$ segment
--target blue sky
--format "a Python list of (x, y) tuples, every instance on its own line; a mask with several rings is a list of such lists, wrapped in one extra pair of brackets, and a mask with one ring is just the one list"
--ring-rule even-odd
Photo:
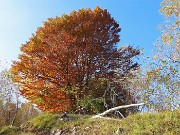
[[(31, 37), (32, 33), (35, 33), (36, 29), (41, 26), (43, 21), (45, 21), (49, 18), (59, 16), (64, 13), (69, 14), (73, 10), (77, 10), (81, 8), (89, 8), (93, 9), (97, 6), (101, 7), (108, 10), (114, 19), (119, 23), (122, 30), (120, 33), (121, 39), (118, 45), (119, 46), (127, 44), (138, 46), (143, 49), (144, 47), (145, 55), (149, 55), (154, 46), (154, 43), (157, 39), (161, 32), (156, 27), (163, 21), (162, 17), (159, 12), (161, 0), (99, 0), (39, 0), (0, 0), (0, 56), (1, 64), (4, 66), (10, 65), (12, 60), (17, 60), (19, 54), (21, 53), (19, 47), (24, 43)], [(6, 65), (4, 61), (9, 62)]]

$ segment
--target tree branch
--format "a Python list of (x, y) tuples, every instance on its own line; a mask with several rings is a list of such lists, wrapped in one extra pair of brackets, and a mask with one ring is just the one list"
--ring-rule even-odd
[(136, 106), (144, 105), (144, 103), (140, 103), (138, 104), (134, 104), (126, 105), (115, 107), (105, 111), (105, 112), (99, 114), (92, 117), (93, 118), (101, 118), (109, 113), (123, 108), (127, 108), (131, 107)]

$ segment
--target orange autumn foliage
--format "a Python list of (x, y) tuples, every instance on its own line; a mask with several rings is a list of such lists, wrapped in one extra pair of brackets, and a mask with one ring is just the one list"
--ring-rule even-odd
[(71, 12), (70, 15), (63, 14), (61, 17), (49, 18), (48, 21), (44, 22), (42, 27), (39, 27), (36, 32), (21, 48), (22, 54), (19, 55), (19, 60), (13, 62), (12, 68), (12, 72), (14, 75), (14, 82), (18, 83), (21, 90), (21, 94), (39, 107), (42, 111), (51, 112), (62, 112), (74, 109), (76, 103), (75, 99), (79, 97), (80, 93), (86, 93), (80, 90), (84, 85), (88, 85), (90, 78), (98, 76), (103, 77), (107, 71), (116, 69), (119, 56), (119, 54), (115, 45), (119, 42), (119, 35), (120, 29), (117, 23), (105, 9), (104, 10), (97, 6), (94, 10), (88, 9), (80, 9), (80, 10)]

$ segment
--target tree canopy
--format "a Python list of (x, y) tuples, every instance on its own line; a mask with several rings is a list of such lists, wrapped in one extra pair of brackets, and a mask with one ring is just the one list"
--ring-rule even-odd
[(35, 34), (33, 34), (29, 41), (22, 45), (21, 49), (22, 53), (19, 56), (19, 60), (13, 62), (12, 68), (12, 72), (14, 75), (14, 82), (18, 83), (21, 90), (21, 94), (34, 103), (38, 105), (41, 110), (49, 112), (61, 112), (71, 110), (75, 107), (77, 98), (82, 98), (87, 92), (84, 86), (89, 87), (89, 81), (93, 78), (106, 78), (111, 71), (117, 71), (122, 77), (132, 70), (135, 70), (138, 66), (138, 64), (133, 62), (131, 58), (140, 54), (139, 50), (134, 49), (129, 46), (118, 50), (116, 45), (120, 40), (119, 36), (120, 28), (118, 24), (106, 9), (102, 9), (98, 6), (93, 10), (89, 9), (81, 9), (77, 11), (73, 11), (68, 15), (64, 14), (60, 17), (50, 18), (45, 22), (44, 21), (43, 26), (38, 28)]

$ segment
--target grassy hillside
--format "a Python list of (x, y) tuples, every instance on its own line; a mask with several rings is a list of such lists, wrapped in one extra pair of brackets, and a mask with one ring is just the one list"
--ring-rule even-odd
[(147, 113), (141, 114), (131, 115), (124, 119), (93, 119), (89, 118), (92, 116), (84, 115), (69, 115), (74, 119), (67, 121), (61, 121), (58, 119), (60, 115), (56, 114), (42, 114), (38, 116), (26, 123), (25, 123), (20, 127), (19, 128), (15, 127), (3, 127), (0, 131), (0, 135), (52, 135), (58, 134), (65, 135), (72, 135), (70, 134), (77, 135), (112, 135), (120, 134), (125, 135), (176, 135), (180, 135), (180, 111), (175, 111), (173, 112), (163, 112), (156, 114), (151, 114)]

